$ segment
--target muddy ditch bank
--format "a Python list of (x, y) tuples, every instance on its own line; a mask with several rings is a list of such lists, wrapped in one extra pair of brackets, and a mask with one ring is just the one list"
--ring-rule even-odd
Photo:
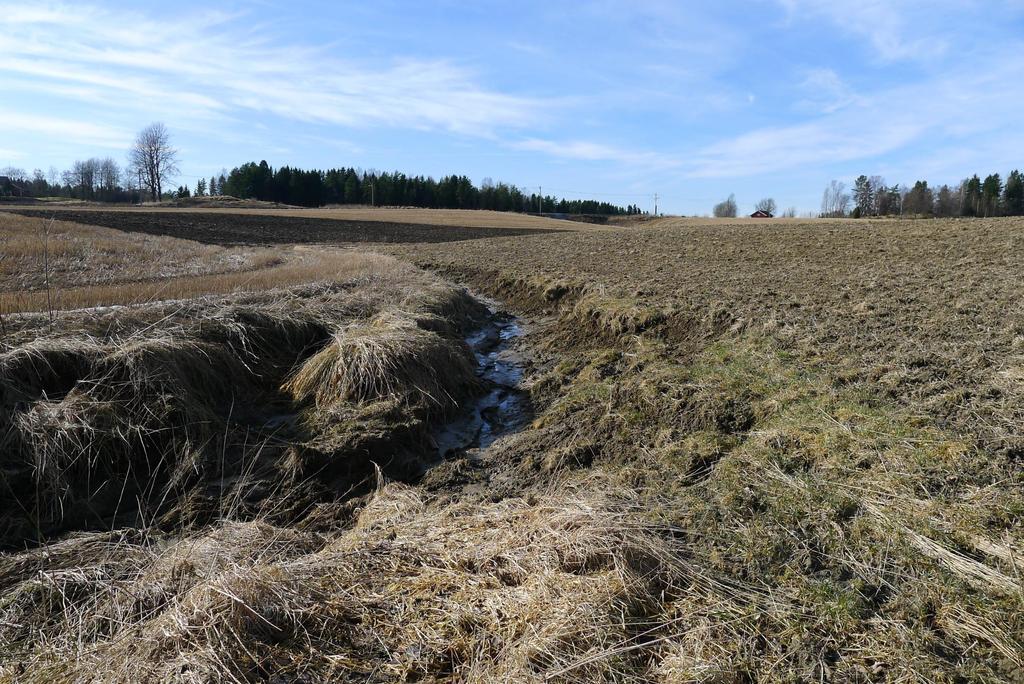
[[(525, 426), (532, 416), (532, 408), (523, 381), (525, 370), (532, 362), (532, 355), (519, 344), (525, 332), (526, 324), (519, 318), (505, 311), (497, 301), (476, 294), (473, 298), (484, 303), (489, 314), (462, 338), (475, 360), (474, 374), (477, 380), (476, 390), (452, 415), (432, 426), (424, 458), (427, 465), (460, 456), (471, 450), (485, 449), (500, 437), (514, 432)], [(269, 414), (261, 427), (270, 430), (299, 430), (303, 415), (300, 410)], [(431, 451), (436, 451), (436, 459), (431, 457)]]
[[(332, 288), (308, 299), (274, 301), (261, 310), (249, 300), (205, 304), (177, 321), (158, 316), (154, 327), (130, 328), (126, 337), (58, 336), (40, 331), (39, 338), (0, 351), (0, 490), (0, 547), (42, 543), (72, 532), (123, 527), (192, 528), (225, 519), (266, 518), (287, 526), (320, 514), (325, 525), (344, 524), (360, 499), (375, 490), (379, 472), (387, 479), (415, 484), (439, 464), (479, 451), (530, 422), (530, 403), (521, 381), (530, 360), (520, 344), (523, 324), (492, 301), (482, 302), (462, 288), (434, 281), (438, 291), (415, 306), (367, 306), (364, 293)], [(79, 314), (97, 327), (125, 319), (122, 311)], [(330, 318), (355, 305), (361, 312)]]

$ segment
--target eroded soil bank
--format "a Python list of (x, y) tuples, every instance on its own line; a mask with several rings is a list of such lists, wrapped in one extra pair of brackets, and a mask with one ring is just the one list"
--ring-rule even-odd
[(127, 525), (172, 530), (221, 520), (263, 517), (294, 525), (321, 503), (354, 501), (373, 489), (376, 469), (391, 479), (414, 482), (435, 462), (443, 426), (471, 422), (449, 431), (447, 450), (479, 447), (522, 420), (515, 375), (522, 372), (505, 349), (517, 326), (508, 314), (497, 315), (465, 291), (390, 259), (352, 254), (348, 281), (252, 295), (159, 303), (141, 307), (62, 312), (52, 333), (46, 316), (22, 316), (6, 336), (0, 356), (0, 470), (4, 492), (0, 509), (0, 541), (9, 548), (79, 530), (111, 529)]

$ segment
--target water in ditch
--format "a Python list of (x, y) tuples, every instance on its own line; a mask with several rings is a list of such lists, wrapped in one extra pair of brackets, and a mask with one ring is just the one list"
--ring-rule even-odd
[(477, 361), (477, 374), (485, 386), (485, 392), (468, 411), (455, 420), (443, 426), (435, 436), (438, 458), (443, 459), (474, 449), (484, 449), (500, 437), (524, 426), (529, 420), (528, 402), (521, 386), (526, 358), (514, 345), (515, 340), (523, 335), (522, 327), (516, 318), (504, 312), (495, 312), (484, 326), (467, 337), (466, 341), (472, 350)]

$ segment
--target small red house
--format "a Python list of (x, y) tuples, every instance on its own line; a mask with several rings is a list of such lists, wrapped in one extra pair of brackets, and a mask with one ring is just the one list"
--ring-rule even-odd
[(752, 218), (773, 218), (772, 214), (762, 210), (759, 210), (755, 212), (749, 216)]

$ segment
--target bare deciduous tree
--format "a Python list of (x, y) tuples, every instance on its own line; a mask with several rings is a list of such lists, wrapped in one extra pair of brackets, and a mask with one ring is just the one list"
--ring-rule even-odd
[(868, 179), (870, 186), (873, 190), (873, 199), (870, 214), (877, 215), (881, 214), (879, 206), (883, 201), (882, 197), (885, 193), (887, 189), (886, 181), (882, 176), (874, 175)]
[(773, 198), (764, 198), (757, 202), (755, 206), (755, 211), (762, 211), (770, 215), (775, 216), (777, 205)]
[(23, 180), (28, 178), (28, 175), (25, 170), (17, 167), (9, 166), (0, 168), (0, 175), (7, 176), (14, 180)]
[(720, 203), (715, 205), (713, 212), (715, 217), (722, 218), (735, 218), (737, 215), (737, 204), (734, 195), (731, 194), (727, 199)]
[(843, 217), (847, 215), (851, 198), (851, 196), (847, 193), (845, 184), (839, 181), (832, 180), (829, 186), (827, 186), (824, 192), (822, 201), (821, 214), (822, 217)]
[(98, 161), (98, 174), (97, 185), (102, 194), (102, 199), (109, 201), (113, 199), (118, 189), (118, 185), (121, 171), (119, 166), (112, 158), (106, 158)]
[(143, 185), (148, 189), (153, 201), (158, 201), (162, 195), (162, 186), (178, 173), (177, 162), (177, 150), (171, 146), (169, 132), (164, 124), (157, 122), (143, 129), (138, 135), (129, 156), (129, 163), (135, 172), (141, 175)]
[(84, 160), (76, 160), (71, 170), (65, 173), (65, 181), (68, 185), (78, 188), (78, 196), (82, 199), (92, 199), (94, 195), (94, 190), (99, 169), (99, 161), (95, 158)]

